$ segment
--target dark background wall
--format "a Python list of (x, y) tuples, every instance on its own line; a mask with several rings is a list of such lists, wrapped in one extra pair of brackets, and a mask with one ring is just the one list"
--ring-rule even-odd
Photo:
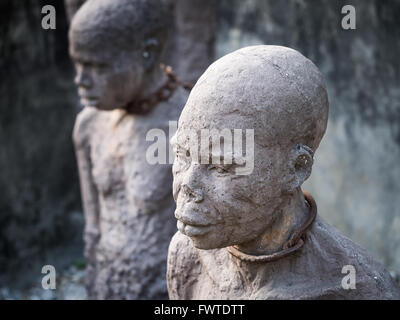
[[(78, 180), (71, 138), (71, 133), (76, 111), (75, 90), (73, 83), (73, 69), (68, 55), (67, 24), (62, 1), (2, 0), (0, 6), (0, 176), (0, 283), (9, 282), (11, 276), (18, 271), (25, 272), (27, 279), (32, 272), (39, 276), (41, 266), (47, 263), (52, 252), (61, 244), (66, 247), (57, 255), (68, 260), (68, 252), (70, 256), (79, 253), (81, 228), (82, 223)], [(47, 3), (56, 6), (57, 18), (57, 30), (43, 30), (41, 26), (41, 7)]]
[[(220, 0), (218, 11), (217, 57), (241, 47), (254, 44), (277, 44), (295, 48), (311, 59), (321, 70), (327, 81), (331, 107), (327, 133), (317, 152), (312, 176), (305, 186), (316, 197), (320, 215), (371, 252), (391, 270), (400, 271), (400, 102), (400, 65), (397, 60), (400, 53), (400, 0)], [(13, 284), (16, 279), (21, 280), (40, 275), (40, 267), (46, 263), (63, 266), (82, 258), (82, 218), (77, 173), (71, 138), (71, 132), (78, 104), (73, 83), (73, 69), (68, 56), (67, 21), (62, 0), (45, 1), (33, 0), (0, 0), (0, 263), (0, 286)], [(57, 30), (43, 30), (41, 26), (41, 6), (53, 3), (57, 12)], [(355, 5), (357, 14), (357, 29), (345, 31), (341, 27), (341, 8), (346, 4)]]

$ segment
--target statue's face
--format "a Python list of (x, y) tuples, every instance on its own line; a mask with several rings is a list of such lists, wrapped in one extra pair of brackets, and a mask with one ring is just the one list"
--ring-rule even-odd
[[(283, 209), (290, 207), (293, 194), (311, 174), (313, 155), (325, 130), (328, 112), (328, 100), (321, 74), (312, 62), (294, 50), (275, 46), (257, 46), (240, 49), (214, 62), (199, 79), (192, 90), (180, 117), (177, 131), (171, 142), (175, 149), (176, 155), (173, 167), (173, 192), (177, 206), (175, 214), (179, 231), (190, 237), (197, 248), (212, 249), (235, 245), (262, 245), (279, 240), (281, 230), (274, 228), (274, 222), (291, 223), (281, 219)], [(193, 143), (192, 129), (200, 142), (204, 129), (232, 132), (254, 130), (253, 164), (244, 164), (253, 168), (249, 174), (239, 175), (236, 170), (243, 165), (242, 158), (232, 164), (208, 164), (198, 158), (208, 159), (210, 150), (208, 145), (198, 151), (193, 147), (202, 143)], [(238, 143), (233, 134), (233, 144)], [(224, 154), (228, 148), (224, 145)]]
[[(177, 224), (179, 231), (190, 237), (197, 248), (204, 249), (211, 249), (246, 243), (261, 235), (272, 223), (275, 216), (279, 214), (279, 208), (281, 203), (282, 177), (285, 173), (286, 155), (276, 146), (262, 147), (257, 144), (257, 132), (261, 128), (254, 128), (254, 118), (247, 116), (239, 115), (231, 110), (232, 106), (211, 105), (196, 99), (189, 99), (180, 117), (178, 129), (171, 141), (176, 153), (173, 169), (174, 180), (173, 185), (174, 198), (177, 204), (175, 216), (178, 220)], [(193, 143), (188, 140), (189, 130), (195, 130), (199, 138), (201, 129), (216, 129), (221, 130), (226, 128), (230, 130), (237, 129), (255, 129), (254, 160), (254, 168), (250, 175), (239, 175), (235, 172), (242, 159), (232, 164), (202, 164), (200, 160), (193, 155)], [(200, 149), (199, 156), (207, 157), (209, 150)]]
[(83, 105), (88, 106), (95, 107), (102, 110), (110, 110), (118, 108), (123, 108), (129, 103), (137, 99), (143, 82), (144, 70), (141, 61), (141, 57), (139, 52), (119, 52), (116, 54), (107, 54), (107, 47), (94, 53), (93, 50), (87, 50), (81, 45), (76, 47), (72, 41), (71, 48), (71, 55), (75, 63), (76, 71), (75, 83), (78, 88), (78, 94)]

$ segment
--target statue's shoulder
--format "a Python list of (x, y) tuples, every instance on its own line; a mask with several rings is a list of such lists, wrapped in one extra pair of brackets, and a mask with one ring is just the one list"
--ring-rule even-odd
[(199, 271), (200, 263), (196, 248), (192, 244), (189, 238), (178, 231), (173, 237), (170, 243), (168, 253), (167, 276), (167, 282), (169, 295), (170, 299), (188, 299), (190, 294), (188, 292), (192, 286), (190, 285), (197, 281), (200, 270)]
[[(339, 294), (339, 297), (346, 299), (400, 299), (400, 288), (383, 265), (373, 258), (369, 252), (344, 235), (335, 228), (331, 226), (320, 218), (318, 218), (313, 225), (310, 234), (310, 239), (312, 243), (311, 249), (319, 261), (318, 267), (326, 280), (326, 284), (331, 282), (332, 287), (336, 287), (335, 293), (329, 293), (328, 296)], [(342, 279), (354, 271), (355, 275), (355, 281), (356, 289), (343, 289), (342, 284)], [(314, 271), (318, 274), (318, 269)]]
[(73, 140), (76, 147), (80, 147), (85, 145), (88, 142), (90, 133), (93, 132), (93, 125), (99, 114), (98, 110), (94, 108), (90, 107), (84, 107), (78, 114), (76, 118), (73, 130)]

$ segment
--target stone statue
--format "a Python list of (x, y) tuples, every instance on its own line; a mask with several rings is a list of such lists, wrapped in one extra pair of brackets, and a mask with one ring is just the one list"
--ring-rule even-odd
[(168, 297), (165, 276), (168, 244), (176, 229), (172, 214), (175, 208), (171, 190), (172, 178), (171, 165), (165, 164), (151, 165), (146, 158), (146, 152), (153, 141), (146, 141), (146, 134), (152, 129), (156, 128), (168, 133), (169, 122), (177, 119), (184, 105), (188, 94), (169, 68), (160, 68), (170, 26), (171, 17), (160, 1), (150, 0), (90, 0), (85, 2), (72, 19), (69, 36), (70, 40), (70, 54), (75, 63), (77, 74), (75, 80), (84, 109), (77, 116), (73, 136), (78, 164), (86, 225), (84, 234), (87, 265), (86, 279), (89, 299), (162, 299)]
[[(167, 280), (170, 299), (400, 299), (400, 290), (387, 271), (363, 249), (319, 218), (315, 201), (312, 196), (301, 190), (302, 183), (310, 176), (315, 152), (326, 130), (328, 115), (328, 98), (322, 75), (313, 63), (295, 50), (277, 46), (253, 46), (238, 50), (221, 58), (210, 66), (196, 83), (180, 116), (177, 131), (171, 142), (176, 153), (173, 169), (173, 192), (177, 207), (174, 215), (178, 220), (178, 229), (169, 246)], [(247, 157), (255, 166), (245, 174), (238, 174), (238, 169), (247, 164), (242, 149), (235, 150), (226, 134), (218, 137), (221, 150), (215, 154), (214, 146), (200, 147), (204, 141), (193, 143), (199, 139), (205, 129), (234, 131), (254, 129), (254, 148), (247, 148), (251, 141), (246, 139), (246, 152), (254, 151), (253, 157)], [(227, 155), (231, 161), (222, 161)]]

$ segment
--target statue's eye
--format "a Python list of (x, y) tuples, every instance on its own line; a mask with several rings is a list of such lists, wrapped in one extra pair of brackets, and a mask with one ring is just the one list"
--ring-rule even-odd
[(103, 63), (95, 63), (94, 65), (93, 63), (93, 68), (96, 72), (100, 73), (104, 73), (105, 72), (107, 68), (107, 64)]

